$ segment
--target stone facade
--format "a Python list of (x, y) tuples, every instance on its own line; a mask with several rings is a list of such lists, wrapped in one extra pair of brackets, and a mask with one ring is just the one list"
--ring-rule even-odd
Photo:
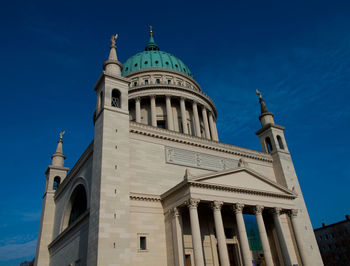
[[(284, 128), (275, 124), (272, 113), (268, 112), (260, 93), (261, 114), (260, 119), (262, 127), (257, 133), (262, 144), (263, 152), (248, 149), (219, 142), (216, 124), (217, 113), (215, 105), (191, 76), (173, 69), (146, 67), (122, 76), (122, 64), (118, 62), (114, 35), (108, 60), (104, 64), (104, 70), (95, 86), (97, 103), (94, 115), (95, 131), (94, 140), (85, 151), (70, 172), (64, 166), (64, 157), (62, 149), (62, 133), (52, 164), (48, 167), (35, 265), (175, 265), (253, 265), (253, 261), (265, 260), (266, 265), (323, 265), (302, 194), (283, 132)], [(246, 215), (255, 216), (261, 248), (257, 253), (252, 250), (245, 220)], [(145, 57), (160, 52), (151, 35), (152, 44), (146, 47)]]

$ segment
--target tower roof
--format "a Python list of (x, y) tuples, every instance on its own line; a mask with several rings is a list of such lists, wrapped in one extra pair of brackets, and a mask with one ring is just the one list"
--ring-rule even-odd
[(193, 78), (193, 76), (190, 70), (180, 59), (173, 55), (169, 53), (164, 51), (160, 51), (159, 47), (154, 40), (152, 28), (150, 25), (150, 32), (149, 34), (150, 38), (145, 48), (145, 51), (138, 53), (126, 60), (123, 66), (122, 76), (128, 75), (132, 72), (145, 69), (152, 68), (159, 68), (177, 71), (187, 75)]

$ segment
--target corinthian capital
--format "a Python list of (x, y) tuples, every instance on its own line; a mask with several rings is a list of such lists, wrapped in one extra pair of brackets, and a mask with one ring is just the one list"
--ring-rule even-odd
[(172, 214), (174, 218), (180, 216), (180, 212), (178, 208), (177, 207), (173, 207), (175, 208), (171, 209), (171, 214)]
[(235, 213), (242, 213), (244, 206), (244, 204), (238, 203), (237, 203), (233, 205), (233, 209)]
[(280, 214), (282, 210), (281, 208), (277, 207), (273, 209), (272, 212), (273, 214), (280, 215)]
[(190, 198), (186, 203), (189, 209), (190, 208), (197, 208), (198, 205), (200, 201), (201, 200), (197, 199)]
[(257, 215), (262, 214), (264, 207), (260, 205), (256, 205), (258, 206), (255, 206), (254, 212), (256, 216)]
[(295, 217), (293, 218), (297, 217), (298, 211), (297, 209), (292, 209), (290, 212), (291, 217)]
[(221, 210), (221, 208), (223, 204), (223, 202), (221, 201), (215, 201), (211, 203), (211, 206), (214, 211)]

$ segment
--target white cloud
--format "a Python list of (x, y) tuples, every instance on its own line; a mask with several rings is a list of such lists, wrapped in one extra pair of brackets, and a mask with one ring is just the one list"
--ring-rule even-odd
[(3, 246), (0, 247), (0, 261), (5, 261), (22, 258), (32, 256), (34, 257), (36, 246), (37, 241), (36, 239), (22, 244), (11, 244)]

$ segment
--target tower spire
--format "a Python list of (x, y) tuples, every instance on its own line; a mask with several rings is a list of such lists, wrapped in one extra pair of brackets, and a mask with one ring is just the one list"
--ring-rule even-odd
[(261, 113), (259, 117), (259, 119), (263, 127), (268, 124), (274, 124), (273, 113), (269, 112), (266, 105), (261, 93), (257, 88), (256, 91), (257, 96), (258, 94), (259, 100), (259, 101), (261, 109)]
[(56, 151), (51, 157), (52, 159), (52, 166), (64, 167), (64, 161), (66, 157), (65, 156), (63, 153), (63, 136), (65, 133), (65, 131), (61, 131), (59, 135), (60, 135), (57, 146)]
[(111, 40), (110, 51), (108, 59), (104, 62), (103, 67), (107, 74), (117, 75), (119, 76), (121, 75), (122, 65), (118, 60), (117, 56), (116, 47), (116, 41), (118, 37), (118, 34), (111, 36)]
[(152, 37), (153, 37), (153, 29), (152, 31), (153, 27), (150, 25), (149, 24), (150, 33), (149, 31), (149, 36)]
[(149, 27), (150, 31), (149, 29), (149, 34), (150, 38), (148, 43), (146, 47), (145, 46), (145, 51), (159, 50), (159, 48), (157, 44), (155, 42), (153, 36), (153, 26), (150, 25)]

